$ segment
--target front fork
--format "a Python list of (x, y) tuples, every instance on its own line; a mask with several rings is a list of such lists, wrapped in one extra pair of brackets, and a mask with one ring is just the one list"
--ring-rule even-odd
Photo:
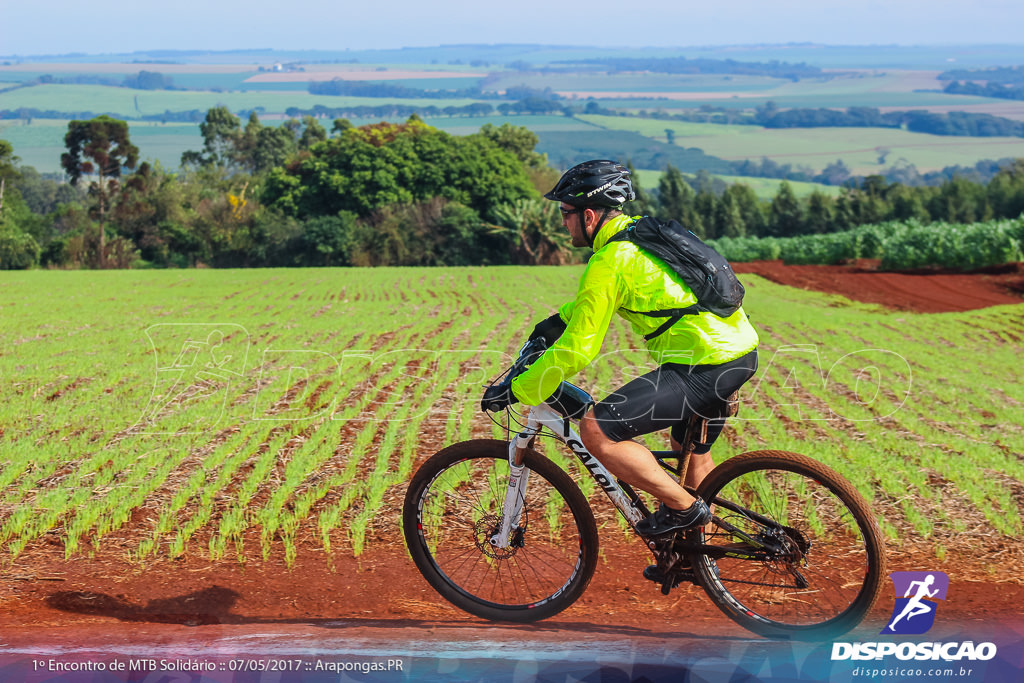
[(531, 424), (511, 441), (509, 448), (509, 456), (510, 474), (502, 509), (501, 524), (496, 534), (489, 539), (490, 546), (507, 550), (514, 529), (518, 527), (521, 520), (530, 473), (529, 469), (524, 465), (525, 451), (532, 447), (537, 428)]

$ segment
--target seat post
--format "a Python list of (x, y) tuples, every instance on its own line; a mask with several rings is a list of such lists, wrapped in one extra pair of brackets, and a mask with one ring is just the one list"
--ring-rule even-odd
[(679, 460), (679, 481), (680, 485), (684, 485), (691, 457), (693, 453), (699, 435), (701, 442), (706, 438), (707, 430), (707, 420), (697, 414), (693, 414), (689, 420), (684, 435), (684, 440), (680, 443)]

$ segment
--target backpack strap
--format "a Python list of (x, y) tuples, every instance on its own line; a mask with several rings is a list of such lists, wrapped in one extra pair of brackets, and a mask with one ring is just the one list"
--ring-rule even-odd
[[(648, 341), (665, 333), (685, 316), (698, 314), (703, 310), (698, 303), (688, 307), (682, 308), (663, 309), (652, 311), (634, 311), (630, 309), (622, 309), (631, 313), (658, 318), (668, 318), (656, 330), (644, 336), (644, 340)], [(634, 221), (630, 226), (613, 235), (606, 244), (615, 241), (625, 241), (630, 240), (630, 232), (639, 221)], [(639, 249), (644, 250), (638, 246)]]
[(606, 244), (617, 241), (630, 241), (630, 231), (634, 229), (637, 223), (647, 217), (645, 216), (632, 221), (627, 227), (621, 230), (607, 240)]
[(631, 226), (624, 229), (614, 235), (607, 240), (606, 244), (616, 241), (620, 241), (629, 240), (628, 232), (632, 228), (632, 224)]
[(663, 309), (652, 311), (635, 311), (628, 309), (622, 309), (631, 313), (660, 318), (667, 318), (667, 320), (654, 331), (644, 336), (644, 340), (648, 341), (666, 332), (686, 315), (692, 315), (700, 313), (702, 309), (697, 303), (688, 307), (683, 308)]

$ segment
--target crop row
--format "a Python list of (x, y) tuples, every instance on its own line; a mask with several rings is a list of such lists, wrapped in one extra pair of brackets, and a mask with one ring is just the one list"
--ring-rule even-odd
[[(473, 436), (505, 435), (478, 411), (481, 386), (502, 370), (535, 323), (572, 295), (579, 268), (477, 268), (209, 272), (19, 273), (0, 282), (5, 325), (0, 335), (0, 449), (0, 543), (12, 559), (43, 537), (61, 540), (66, 555), (102, 550), (105, 537), (125, 540), (137, 559), (199, 552), (214, 559), (282, 556), (290, 562), (312, 545), (326, 552), (362, 552), (379, 534), (395, 534), (402, 489), (418, 462), (445, 445)], [(964, 313), (925, 315), (886, 311), (745, 276), (748, 309), (761, 337), (761, 368), (743, 392), (743, 412), (713, 451), (718, 460), (740, 451), (769, 447), (804, 452), (838, 469), (875, 504), (890, 538), (931, 543), (940, 554), (973, 529), (1008, 539), (1022, 532), (1019, 497), (1024, 477), (1024, 387), (1018, 360), (1024, 325), (1021, 305)], [(600, 398), (652, 366), (628, 325), (616, 320), (606, 340), (603, 356), (574, 380)], [(576, 477), (604, 520), (609, 507), (572, 458), (549, 439), (539, 447)], [(664, 447), (665, 435), (654, 435), (648, 443)]]
[(964, 225), (939, 223), (925, 225), (915, 221), (893, 222), (863, 226), (844, 232), (781, 238), (766, 237), (722, 238), (712, 243), (729, 261), (740, 262), (781, 259), (784, 263), (830, 265), (860, 259), (879, 259), (883, 270), (909, 269), (935, 266), (960, 270), (968, 270), (1024, 260), (1024, 217), (1012, 220), (998, 220)]

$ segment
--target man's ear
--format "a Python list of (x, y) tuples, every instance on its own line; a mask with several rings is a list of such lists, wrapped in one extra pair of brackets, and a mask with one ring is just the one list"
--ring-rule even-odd
[[(584, 221), (583, 227), (585, 232), (592, 221), (596, 223), (597, 217), (597, 213), (594, 209), (590, 208), (586, 208), (581, 215)], [(589, 213), (589, 219), (587, 218)]]

